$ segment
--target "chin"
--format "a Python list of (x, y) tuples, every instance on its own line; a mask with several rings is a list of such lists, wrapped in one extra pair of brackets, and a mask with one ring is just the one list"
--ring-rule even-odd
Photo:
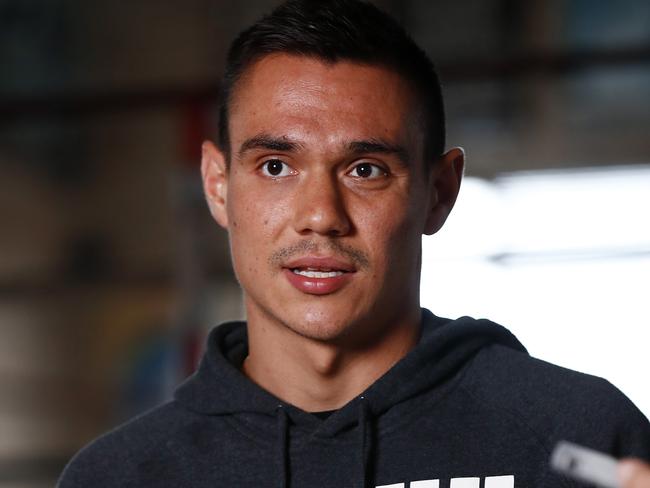
[(324, 309), (326, 310), (311, 309), (302, 311), (291, 315), (291, 317), (283, 317), (283, 321), (284, 325), (295, 333), (301, 336), (315, 341), (331, 343), (336, 343), (342, 340), (349, 340), (351, 336), (355, 336), (363, 328), (359, 317), (365, 315), (358, 310), (349, 310), (347, 313), (339, 308), (335, 311)]
[(279, 320), (282, 324), (293, 332), (303, 337), (317, 341), (324, 342), (335, 342), (349, 333), (350, 329), (354, 328), (354, 324), (350, 320), (350, 316), (343, 313), (339, 310), (335, 312), (310, 308), (307, 310), (301, 310), (296, 307), (288, 317), (286, 314), (286, 310), (282, 311), (284, 316), (278, 315)]

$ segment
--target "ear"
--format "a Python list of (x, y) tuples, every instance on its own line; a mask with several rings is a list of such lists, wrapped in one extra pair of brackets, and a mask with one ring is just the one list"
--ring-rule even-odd
[(438, 232), (445, 222), (455, 203), (459, 191), (464, 169), (465, 161), (465, 154), (463, 149), (458, 147), (452, 149), (447, 152), (435, 163), (435, 167), (431, 170), (430, 185), (430, 197), (427, 216), (424, 233), (430, 235)]
[(203, 182), (203, 187), (209, 209), (214, 219), (224, 228), (228, 229), (228, 218), (226, 205), (227, 201), (228, 171), (225, 155), (210, 141), (205, 141), (202, 145), (201, 173)]

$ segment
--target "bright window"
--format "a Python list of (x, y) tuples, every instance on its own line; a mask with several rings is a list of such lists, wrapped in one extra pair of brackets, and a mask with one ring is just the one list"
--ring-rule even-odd
[(489, 318), (509, 328), (534, 356), (569, 368), (607, 378), (624, 392), (646, 415), (650, 414), (650, 247), (650, 166), (630, 166), (621, 168), (555, 172), (532, 172), (500, 177), (492, 181), (468, 178), (464, 181), (457, 205), (444, 228), (436, 235), (424, 238), (421, 303), (436, 314), (453, 318), (464, 315)]

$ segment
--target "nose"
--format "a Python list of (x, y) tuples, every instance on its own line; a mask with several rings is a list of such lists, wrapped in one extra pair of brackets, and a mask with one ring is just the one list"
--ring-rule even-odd
[(347, 211), (343, 193), (336, 176), (321, 171), (305, 179), (299, 186), (294, 203), (295, 209), (294, 227), (297, 232), (302, 235), (313, 233), (325, 236), (342, 236), (348, 234), (351, 229), (351, 222)]

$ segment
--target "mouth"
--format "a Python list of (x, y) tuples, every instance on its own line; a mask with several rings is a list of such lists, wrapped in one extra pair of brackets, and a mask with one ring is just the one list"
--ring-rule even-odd
[(295, 273), (304, 276), (315, 278), (321, 278), (334, 277), (346, 273), (351, 273), (356, 271), (356, 266), (347, 260), (331, 256), (304, 256), (306, 257), (297, 258), (285, 263), (283, 267), (290, 270)]
[(310, 268), (306, 269), (300, 268), (291, 268), (292, 272), (298, 275), (310, 278), (320, 278), (318, 279), (327, 278), (332, 278), (343, 275), (346, 271), (339, 270), (323, 269), (316, 269)]
[(355, 266), (348, 262), (335, 258), (329, 257), (318, 257), (310, 256), (291, 261), (283, 266), (287, 279), (292, 286), (299, 291), (307, 294), (316, 295), (324, 295), (333, 293), (344, 287), (350, 280), (356, 271)]

